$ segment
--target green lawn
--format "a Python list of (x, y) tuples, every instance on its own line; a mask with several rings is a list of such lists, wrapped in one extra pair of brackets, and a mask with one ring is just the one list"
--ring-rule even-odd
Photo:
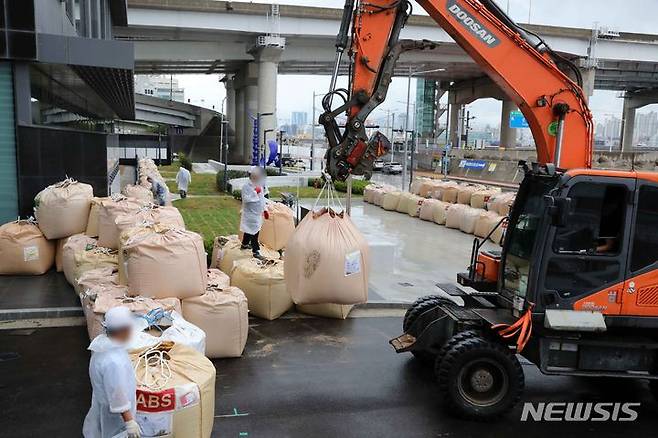
[(173, 205), (179, 209), (185, 221), (186, 227), (190, 230), (198, 233), (203, 236), (206, 249), (210, 252), (215, 236), (237, 234), (239, 229), (240, 211), (240, 202), (229, 196), (217, 196), (212, 197), (188, 198), (184, 200), (176, 200)]
[[(220, 193), (216, 185), (216, 176), (213, 174), (202, 174), (192, 173), (192, 180), (189, 187), (188, 194), (191, 195), (219, 195)], [(175, 181), (176, 173), (178, 172), (161, 172), (171, 193), (178, 193), (177, 185)]]

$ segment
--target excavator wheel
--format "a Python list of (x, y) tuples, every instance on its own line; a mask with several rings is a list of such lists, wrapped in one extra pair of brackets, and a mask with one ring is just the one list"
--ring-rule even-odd
[(457, 338), (446, 350), (443, 357), (438, 357), (435, 366), (435, 370), (441, 392), (446, 406), (449, 410), (466, 419), (485, 421), (493, 420), (510, 411), (519, 401), (524, 388), (524, 375), (521, 365), (511, 350), (504, 344), (495, 340), (473, 335), (469, 331), (456, 335), (453, 339)]
[[(405, 314), (403, 322), (403, 329), (404, 333), (408, 333), (411, 328), (414, 324), (419, 316), (438, 305), (445, 304), (455, 305), (452, 301), (446, 298), (435, 295), (431, 295), (419, 298), (409, 307)], [(424, 362), (433, 363), (435, 359), (435, 355), (427, 351), (416, 351), (412, 350), (411, 353), (417, 358)], [(414, 336), (418, 336), (419, 333), (413, 333)]]

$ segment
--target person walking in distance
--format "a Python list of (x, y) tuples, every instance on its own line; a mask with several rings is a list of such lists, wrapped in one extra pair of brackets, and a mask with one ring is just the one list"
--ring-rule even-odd
[(266, 203), (263, 182), (264, 184), (264, 171), (258, 167), (251, 167), (249, 174), (249, 181), (243, 186), (241, 191), (242, 203), (242, 210), (240, 227), (240, 231), (244, 234), (243, 236), (241, 249), (246, 250), (251, 248), (254, 257), (262, 260), (265, 258), (260, 254), (259, 235), (263, 222), (263, 218), (269, 219), (269, 214), (266, 208)]
[(177, 174), (176, 179), (178, 189), (181, 199), (185, 199), (187, 196), (189, 184), (191, 183), (191, 174), (189, 170), (181, 166)]

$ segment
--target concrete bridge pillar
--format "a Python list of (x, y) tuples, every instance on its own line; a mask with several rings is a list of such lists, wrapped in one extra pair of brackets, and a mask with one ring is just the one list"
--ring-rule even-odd
[(460, 116), (462, 111), (463, 105), (454, 103), (451, 103), (450, 106), (449, 135), (449, 140), (453, 148), (458, 148), (460, 143)]
[(583, 81), (583, 89), (585, 96), (588, 102), (594, 93), (596, 73), (596, 68), (581, 68), (581, 73)]
[[(235, 147), (237, 139), (236, 136), (236, 97), (235, 82), (233, 77), (228, 76), (224, 79), (226, 94), (226, 103), (224, 116), (227, 122), (224, 127), (225, 137), (229, 148)], [(224, 156), (223, 152), (221, 156)]]
[(244, 74), (241, 70), (235, 77), (234, 81), (235, 95), (235, 108), (234, 125), (235, 139), (233, 143), (229, 145), (229, 163), (234, 164), (245, 164), (245, 161), (243, 152), (245, 124), (245, 97)]
[(514, 102), (507, 100), (503, 100), (502, 105), (501, 119), (500, 136), (500, 148), (503, 149), (507, 148), (508, 149), (514, 148), (516, 145), (517, 134), (516, 129), (510, 127), (510, 113), (518, 110), (518, 109)]
[(633, 104), (632, 99), (626, 98), (624, 102), (621, 131), (621, 146), (622, 152), (632, 152), (635, 145), (634, 141), (635, 123), (636, 114), (637, 108)]
[(257, 118), (258, 110), (258, 99), (259, 95), (258, 88), (258, 65), (253, 62), (249, 62), (245, 67), (244, 107), (243, 115), (244, 119), (243, 134), (243, 160), (244, 164), (251, 164), (252, 160), (253, 144), (254, 122)]
[(267, 151), (267, 140), (276, 139), (278, 126), (276, 110), (277, 88), (278, 64), (284, 49), (276, 46), (258, 46), (249, 51), (258, 65), (258, 114), (260, 114), (260, 133), (259, 144), (262, 150)]

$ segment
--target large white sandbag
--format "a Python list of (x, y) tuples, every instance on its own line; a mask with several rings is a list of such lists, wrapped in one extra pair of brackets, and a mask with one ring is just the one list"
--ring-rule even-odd
[(49, 186), (37, 194), (34, 200), (35, 204), (34, 211), (39, 227), (48, 240), (59, 239), (86, 231), (94, 188), (90, 185), (78, 182), (72, 179), (67, 179), (61, 182)]
[(495, 229), (490, 239), (492, 242), (501, 245), (503, 244), (506, 232), (507, 232), (508, 223), (509, 222), (505, 221), (499, 227)]
[(368, 295), (369, 249), (365, 239), (355, 226), (348, 215), (325, 208), (319, 211), (310, 212), (300, 223), (287, 248), (285, 262), (286, 284), (296, 304), (320, 304), (325, 303), (348, 304), (366, 303)]
[(447, 228), (461, 229), (461, 224), (463, 220), (466, 209), (471, 207), (466, 206), (462, 204), (453, 204), (448, 208), (446, 216), (446, 222), (445, 224)]
[(100, 210), (102, 201), (107, 201), (112, 199), (109, 197), (94, 197), (91, 201), (91, 205), (88, 220), (87, 227), (85, 233), (88, 236), (97, 238), (99, 233)]
[(432, 199), (425, 199), (420, 209), (419, 214), (419, 219), (427, 221), (434, 221), (434, 215), (433, 211), (436, 206), (440, 201)]
[(486, 237), (491, 233), (502, 218), (496, 212), (483, 211), (479, 215), (474, 232), (475, 235), (482, 238)]
[(496, 213), (501, 216), (508, 216), (513, 205), (516, 197), (516, 193), (512, 192), (501, 192), (491, 196), (487, 204), (487, 209), (491, 211)]
[(430, 197), (433, 191), (442, 184), (442, 180), (426, 180), (420, 186), (418, 191), (418, 195), (424, 198)]
[(375, 192), (378, 188), (378, 186), (374, 184), (369, 184), (364, 188), (363, 201), (366, 203), (374, 203), (373, 201), (373, 197)]
[(412, 217), (418, 217), (423, 204), (425, 198), (416, 195), (412, 195), (408, 202), (408, 208), (407, 213)]
[[(210, 267), (219, 269), (226, 274), (230, 274), (233, 269), (234, 263), (240, 260), (253, 258), (253, 254), (251, 248), (245, 249), (241, 249), (241, 241), (237, 235), (231, 235), (229, 236), (218, 236), (214, 241)], [(268, 259), (275, 260), (280, 258), (279, 253), (262, 245), (260, 254)]]
[(147, 204), (142, 201), (135, 199), (119, 196), (103, 201), (100, 204), (99, 216), (98, 245), (104, 247), (114, 249), (118, 249), (119, 244), (120, 232), (116, 224), (116, 220), (119, 216), (126, 215), (134, 215)]
[(500, 192), (500, 188), (491, 188), (487, 189), (481, 190), (474, 193), (471, 198), (471, 207), (480, 209), (484, 209), (492, 196)]
[(248, 333), (248, 307), (246, 295), (239, 288), (229, 286), (230, 278), (220, 271), (211, 269), (209, 273), (208, 287), (204, 295), (183, 300), (182, 305), (184, 318), (201, 329), (206, 333), (206, 356), (213, 359), (218, 358), (240, 357), (246, 344)]
[(393, 211), (397, 210), (400, 200), (402, 196), (402, 192), (396, 191), (388, 192), (384, 194), (382, 201), (382, 209), (389, 211)]
[(286, 246), (290, 237), (294, 232), (295, 228), (294, 211), (282, 203), (276, 202), (267, 203), (267, 210), (270, 218), (264, 220), (259, 236), (259, 242), (276, 251), (283, 250)]
[(48, 241), (40, 229), (34, 221), (21, 220), (0, 225), (0, 275), (42, 275), (52, 267), (55, 260), (55, 242)]
[(137, 199), (144, 202), (149, 203), (153, 203), (153, 194), (151, 190), (143, 186), (137, 185), (127, 185), (122, 189), (122, 194), (129, 198)]
[(463, 211), (462, 220), (460, 226), (460, 230), (465, 233), (469, 234), (473, 234), (475, 230), (477, 222), (483, 210), (476, 209), (468, 207)]
[(436, 224), (441, 225), (445, 225), (446, 223), (448, 211), (453, 204), (443, 202), (437, 200), (432, 210), (433, 220)]
[(153, 232), (138, 235), (128, 240), (123, 248), (129, 288), (131, 294), (154, 298), (164, 298), (173, 297), (182, 299), (204, 294), (207, 286), (207, 261), (202, 237), (198, 234), (187, 230), (163, 227), (155, 227)]
[(384, 199), (385, 194), (389, 192), (389, 190), (388, 189), (380, 188), (382, 189), (377, 189), (373, 192), (372, 199), (373, 204), (382, 208)]
[(136, 213), (119, 216), (114, 220), (120, 234), (130, 228), (144, 224), (160, 224), (175, 228), (185, 229), (185, 224), (182, 216), (180, 212), (176, 207), (170, 206), (159, 206), (151, 204), (140, 208)]
[[(179, 343), (167, 343), (160, 344), (155, 350), (163, 352), (157, 355), (163, 357), (165, 364), (161, 367), (147, 366), (147, 362), (152, 365), (155, 351), (147, 349), (131, 352), (131, 357), (135, 370), (137, 382), (137, 411), (136, 420), (141, 428), (143, 437), (173, 438), (211, 438), (215, 413), (215, 377), (217, 372), (209, 359), (195, 350)], [(162, 369), (168, 370), (166, 379), (163, 379)], [(152, 384), (161, 381), (162, 386)]]
[(293, 303), (285, 282), (283, 261), (269, 261), (265, 262), (251, 258), (237, 261), (231, 274), (231, 285), (242, 290), (247, 298), (249, 311), (252, 315), (269, 320), (273, 320), (278, 318), (292, 307)]
[(346, 319), (354, 306), (352, 305), (328, 304), (310, 304), (306, 305), (296, 305), (297, 312), (326, 318), (339, 319)]
[(63, 240), (63, 242), (61, 257), (62, 270), (69, 284), (74, 285), (75, 283), (75, 254), (79, 252), (94, 248), (97, 246), (97, 239), (96, 239), (85, 234), (77, 234)]
[(410, 193), (411, 193), (415, 195), (420, 195), (420, 191), (423, 184), (432, 181), (431, 179), (424, 177), (417, 177), (419, 178), (414, 178), (410, 186)]
[(457, 184), (456, 186), (450, 186), (442, 187), (441, 190), (442, 195), (440, 199), (444, 202), (455, 204), (458, 200), (458, 196), (460, 188)]
[(453, 181), (440, 181), (435, 184), (431, 190), (428, 195), (434, 199), (443, 200), (443, 194), (444, 190), (451, 190), (459, 187), (459, 184)]

